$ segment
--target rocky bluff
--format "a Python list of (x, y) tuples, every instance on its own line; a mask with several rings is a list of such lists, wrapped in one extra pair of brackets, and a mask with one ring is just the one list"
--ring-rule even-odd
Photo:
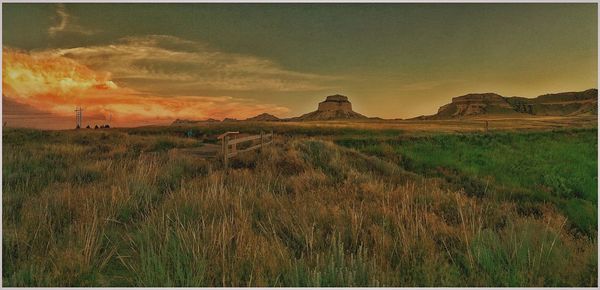
[(352, 105), (347, 96), (337, 94), (335, 95), (327, 96), (325, 101), (319, 103), (316, 111), (308, 113), (296, 118), (291, 118), (294, 120), (298, 120), (302, 121), (309, 120), (325, 120), (348, 119), (366, 119), (367, 117), (352, 110)]
[(598, 92), (596, 88), (578, 92), (568, 92), (542, 95), (535, 98), (513, 97), (506, 97), (493, 93), (489, 93), (469, 94), (453, 98), (451, 103), (441, 106), (435, 115), (421, 117), (427, 119), (436, 119), (457, 118), (484, 115), (512, 115), (516, 117), (533, 115), (546, 116), (576, 116), (597, 115)]

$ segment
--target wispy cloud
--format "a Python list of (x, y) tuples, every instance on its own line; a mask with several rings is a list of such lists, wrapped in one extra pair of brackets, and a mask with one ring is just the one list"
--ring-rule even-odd
[(51, 37), (55, 37), (58, 33), (73, 33), (86, 35), (90, 35), (94, 34), (94, 31), (90, 29), (87, 29), (73, 22), (73, 17), (69, 14), (67, 12), (64, 4), (57, 4), (56, 9), (56, 18), (57, 22), (52, 26), (48, 28), (48, 33)]
[(195, 119), (232, 117), (237, 118), (245, 118), (265, 112), (281, 115), (289, 112), (288, 108), (274, 104), (262, 103), (252, 99), (244, 99), (227, 96), (180, 95), (168, 97), (150, 93), (144, 93), (132, 88), (120, 86), (113, 82), (109, 73), (95, 71), (74, 60), (48, 52), (36, 52), (26, 53), (4, 48), (2, 55), (3, 95), (18, 102), (39, 110), (49, 111), (55, 115), (70, 116), (75, 106), (84, 106), (88, 113), (107, 115), (111, 113), (116, 123), (139, 124), (158, 121), (167, 122), (177, 118)]
[[(115, 123), (141, 124), (152, 122), (168, 122), (176, 118), (194, 119), (215, 118), (246, 118), (265, 112), (285, 117), (290, 111), (287, 107), (244, 97), (245, 92), (290, 92), (310, 92), (334, 87), (341, 78), (286, 69), (272, 60), (251, 55), (223, 52), (202, 43), (164, 35), (153, 35), (140, 37), (128, 37), (111, 44), (40, 51), (24, 52), (8, 48), (3, 48), (3, 92), (6, 97), (40, 110), (63, 116), (72, 115), (74, 106), (84, 106), (87, 113), (112, 114)], [(60, 7), (61, 21), (55, 26), (54, 33), (69, 31), (69, 15)]]
[(125, 83), (140, 90), (158, 92), (169, 94), (188, 93), (196, 91), (216, 90), (223, 91), (313, 91), (331, 88), (339, 78), (310, 73), (304, 73), (286, 69), (271, 60), (250, 55), (222, 52), (201, 43), (164, 35), (153, 35), (140, 37), (129, 37), (108, 45), (62, 49), (54, 51), (56, 55), (71, 58), (96, 70), (111, 72), (113, 80), (119, 83)]

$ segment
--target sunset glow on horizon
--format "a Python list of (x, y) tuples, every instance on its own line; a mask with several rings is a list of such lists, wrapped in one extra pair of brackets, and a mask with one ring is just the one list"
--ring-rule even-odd
[(481, 92), (493, 92), (506, 96), (534, 97), (546, 93), (584, 90), (597, 87), (597, 25), (596, 4), (332, 4), (323, 5), (301, 4), (33, 4), (4, 3), (3, 8), (3, 59), (2, 63), (3, 119), (11, 125), (50, 128), (73, 128), (75, 107), (84, 107), (84, 125), (100, 123), (110, 117), (114, 126), (136, 126), (150, 124), (168, 124), (177, 119), (245, 119), (265, 112), (283, 118), (297, 116), (312, 111), (325, 96), (339, 93), (348, 96), (356, 111), (369, 117), (406, 118), (436, 113), (438, 107), (463, 94)]
[(94, 71), (75, 61), (49, 52), (33, 53), (26, 53), (8, 49), (3, 50), (3, 96), (37, 110), (45, 110), (58, 116), (72, 116), (74, 107), (83, 107), (88, 112), (102, 116), (107, 120), (110, 113), (114, 124), (162, 124), (169, 123), (176, 118), (191, 119), (223, 118), (228, 117), (243, 118), (259, 114), (266, 111), (284, 115), (289, 109), (268, 104), (258, 104), (225, 96), (212, 97), (202, 96), (183, 96), (167, 97), (143, 93), (130, 88), (117, 86), (110, 78), (110, 73)]

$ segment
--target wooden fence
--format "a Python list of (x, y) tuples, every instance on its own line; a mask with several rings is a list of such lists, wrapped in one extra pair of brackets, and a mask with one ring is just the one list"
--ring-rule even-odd
[[(260, 135), (254, 135), (236, 138), (239, 132), (227, 132), (218, 136), (221, 141), (221, 153), (223, 160), (225, 168), (229, 167), (228, 166), (228, 159), (237, 156), (237, 154), (262, 148), (267, 145), (272, 143), (274, 136), (272, 130), (268, 135), (261, 131)], [(251, 142), (250, 146), (246, 148), (237, 150), (237, 144), (245, 143), (247, 142)]]

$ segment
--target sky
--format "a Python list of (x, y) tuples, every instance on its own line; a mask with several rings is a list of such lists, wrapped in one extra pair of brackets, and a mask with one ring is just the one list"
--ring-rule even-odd
[(597, 4), (408, 4), (404, 3), (390, 4), (128, 4), (27, 4), (3, 3), (2, 8), (2, 65), (3, 119), (12, 123), (41, 124), (52, 127), (73, 127), (76, 106), (84, 107), (84, 121), (97, 123), (109, 118), (118, 125), (127, 126), (170, 122), (175, 119), (246, 118), (265, 112), (281, 117), (292, 117), (313, 111), (326, 95), (341, 94), (348, 96), (355, 111), (371, 117), (404, 118), (433, 114), (453, 97), (471, 93), (495, 92), (504, 96), (534, 97), (546, 93), (584, 90), (597, 87)]

